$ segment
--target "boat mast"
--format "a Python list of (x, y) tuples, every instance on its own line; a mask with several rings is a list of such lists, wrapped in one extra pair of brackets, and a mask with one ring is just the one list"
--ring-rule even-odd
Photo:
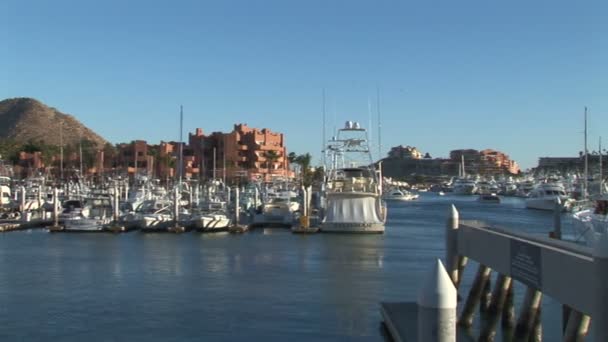
[(326, 101), (325, 88), (323, 88), (322, 93), (322, 110), (323, 122), (322, 143), (322, 151), (321, 149), (323, 156), (323, 166), (326, 167), (326, 146), (327, 142), (326, 137)]
[(378, 125), (378, 158), (382, 160), (382, 151), (381, 132), (381, 122), (380, 101), (380, 94), (379, 87), (377, 87), (377, 105)]
[(179, 144), (179, 156), (178, 175), (179, 185), (177, 185), (181, 188), (182, 179), (183, 167), (183, 135), (182, 137), (183, 131), (183, 107), (184, 106), (180, 105), (180, 128), (179, 139), (180, 137)]
[(585, 105), (584, 110), (584, 183), (583, 198), (587, 198), (588, 192), (587, 194), (588, 188), (588, 158), (587, 137), (587, 108)]
[(83, 162), (82, 157), (83, 159), (82, 148), (82, 136), (80, 136), (79, 145), (79, 166), (80, 176), (81, 178), (84, 176), (83, 173)]
[(599, 138), (599, 148), (598, 146), (599, 152), (599, 175), (600, 187), (599, 192), (600, 198), (603, 194), (603, 177), (602, 162), (601, 135)]
[(369, 132), (369, 136), (367, 138), (368, 144), (368, 148), (370, 155), (371, 160), (372, 158), (372, 163), (374, 162), (373, 153), (373, 149), (372, 140), (373, 142), (372, 133), (373, 131), (372, 118), (371, 100), (368, 96), (368, 121), (369, 121), (368, 125), (369, 129), (365, 132)]
[(213, 181), (215, 181), (216, 177), (216, 147), (214, 147), (213, 150), (213, 171), (212, 173), (213, 177)]
[(464, 158), (464, 154), (461, 154), (461, 170), (462, 178), (465, 178), (466, 177), (465, 164)]
[(60, 121), (60, 179), (63, 180), (63, 121)]

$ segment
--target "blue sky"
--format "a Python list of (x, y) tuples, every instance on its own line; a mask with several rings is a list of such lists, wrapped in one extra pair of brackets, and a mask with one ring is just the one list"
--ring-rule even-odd
[(322, 122), (322, 89), (326, 91), (327, 131), (349, 119), (368, 124), (368, 103), (372, 102), (373, 127), (376, 123), (376, 88), (380, 90), (383, 153), (396, 144), (413, 145), (435, 157), (446, 157), (453, 148), (494, 148), (507, 153), (525, 168), (535, 166), (539, 156), (575, 156), (583, 147), (583, 106), (589, 106), (589, 142), (595, 147), (602, 134), (608, 147), (608, 6), (606, 1), (342, 1), (320, 0), (294, 1), (169, 1), (3, 0), (0, 5), (0, 99), (12, 97), (33, 97), (74, 116), (113, 143), (142, 139), (154, 142), (179, 139), (179, 106), (184, 105), (184, 126), (189, 132), (200, 126), (206, 131), (229, 131), (235, 122), (285, 132), (288, 149), (297, 153), (310, 152), (320, 161)]

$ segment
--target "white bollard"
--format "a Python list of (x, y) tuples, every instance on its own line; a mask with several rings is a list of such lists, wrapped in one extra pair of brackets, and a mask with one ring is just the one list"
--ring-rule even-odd
[(607, 233), (603, 233), (597, 241), (593, 252), (595, 281), (593, 283), (595, 298), (595, 309), (592, 313), (591, 317), (593, 322), (595, 336), (594, 341), (601, 342), (608, 341), (608, 291), (606, 291), (606, 284), (608, 284), (608, 237)]
[(454, 284), (459, 284), (459, 278), (458, 269), (459, 271), (457, 248), (457, 235), (459, 227), (459, 213), (455, 206), (452, 204), (449, 211), (449, 215), (446, 226), (446, 262), (448, 273)]
[(439, 259), (438, 259), (422, 285), (418, 298), (418, 333), (417, 340), (427, 342), (456, 342), (456, 324), (457, 292), (453, 283), (443, 265)]
[(124, 199), (126, 202), (128, 199), (128, 195), (129, 187), (128, 183), (129, 182), (125, 183), (125, 187), (124, 192), (125, 190)]

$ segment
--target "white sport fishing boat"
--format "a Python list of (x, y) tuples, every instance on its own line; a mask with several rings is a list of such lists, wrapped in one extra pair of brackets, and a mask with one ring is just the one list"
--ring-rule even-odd
[(572, 214), (574, 226), (579, 235), (580, 235), (584, 238), (587, 245), (593, 247), (602, 234), (606, 234), (608, 231), (608, 196), (604, 195), (593, 202), (593, 207), (589, 207), (578, 210)]
[(366, 130), (360, 127), (359, 123), (348, 121), (343, 129), (339, 130), (337, 136), (332, 139), (327, 147), (327, 151), (332, 163), (326, 174), (325, 195), (326, 203), (325, 214), (320, 227), (323, 232), (355, 233), (384, 233), (387, 210), (381, 198), (382, 188), (381, 175), (373, 163), (368, 143)]
[(572, 201), (566, 193), (565, 189), (561, 182), (551, 181), (544, 181), (546, 182), (539, 183), (530, 193), (526, 200), (526, 208), (542, 210), (548, 210), (552, 211), (555, 210), (555, 202), (559, 199), (562, 205), (563, 210), (567, 210), (570, 206)]

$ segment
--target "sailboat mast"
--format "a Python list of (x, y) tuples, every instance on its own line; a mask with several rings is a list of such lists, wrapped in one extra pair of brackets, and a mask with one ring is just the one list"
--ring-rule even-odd
[(368, 125), (369, 129), (368, 127), (369, 136), (367, 140), (368, 140), (368, 149), (370, 153), (370, 158), (372, 159), (372, 163), (374, 161), (373, 154), (373, 148), (372, 141), (373, 143), (372, 133), (373, 131), (372, 118), (371, 101), (369, 97), (368, 98)]
[(80, 137), (79, 146), (79, 161), (80, 177), (83, 177), (83, 164), (82, 143), (82, 136)]
[(213, 150), (213, 171), (212, 173), (213, 177), (213, 181), (215, 181), (216, 177), (216, 147), (214, 147)]
[(598, 148), (599, 152), (599, 181), (600, 186), (599, 195), (602, 196), (603, 194), (603, 183), (602, 156), (602, 152), (601, 137), (599, 137), (599, 144)]
[(326, 142), (327, 144), (326, 135), (326, 101), (325, 88), (323, 88), (322, 93), (322, 108), (323, 122), (322, 143), (322, 151), (321, 149), (323, 156), (323, 166), (326, 167)]
[(63, 161), (64, 157), (63, 148), (63, 123), (61, 120), (60, 125), (60, 178), (63, 182)]
[(584, 110), (584, 186), (583, 197), (586, 198), (588, 194), (588, 158), (587, 137), (587, 108), (585, 105)]
[(382, 124), (381, 126), (381, 121), (380, 100), (380, 91), (378, 86), (377, 89), (377, 105), (378, 125), (378, 158), (382, 160), (382, 149), (381, 132)]
[(180, 105), (180, 126), (179, 139), (180, 137), (179, 144), (179, 158), (178, 173), (179, 185), (181, 188), (183, 169), (183, 107), (184, 106)]

